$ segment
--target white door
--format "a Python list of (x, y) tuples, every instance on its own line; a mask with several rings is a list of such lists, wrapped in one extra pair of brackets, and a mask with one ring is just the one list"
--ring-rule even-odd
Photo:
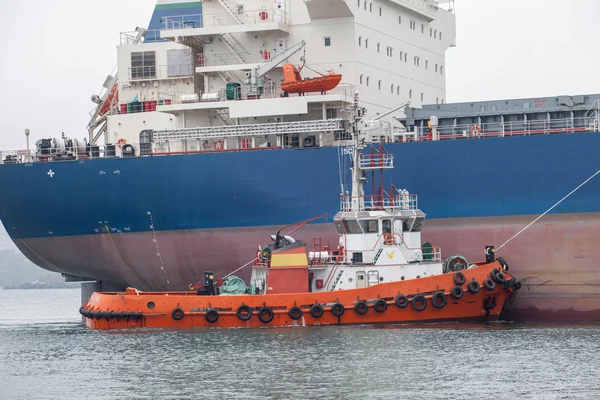
[(364, 271), (358, 271), (360, 272), (356, 272), (356, 288), (366, 288), (367, 286), (366, 275)]
[(368, 286), (370, 286), (375, 285), (379, 283), (379, 272), (376, 270), (370, 270), (372, 271), (368, 271)]

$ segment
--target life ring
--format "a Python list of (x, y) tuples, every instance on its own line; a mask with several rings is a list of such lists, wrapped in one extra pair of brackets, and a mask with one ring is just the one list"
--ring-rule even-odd
[(175, 320), (181, 320), (184, 316), (184, 312), (183, 310), (179, 308), (175, 308), (172, 312), (172, 318)]
[(402, 294), (398, 294), (395, 300), (395, 303), (398, 308), (406, 308), (409, 302), (407, 296), (406, 296)]
[(483, 284), (484, 288), (490, 291), (494, 290), (496, 288), (496, 284), (492, 279), (488, 278), (486, 278), (483, 282)]
[(395, 244), (395, 241), (393, 235), (390, 233), (385, 233), (384, 236), (384, 244), (387, 245), (391, 245)]
[(222, 140), (217, 140), (219, 141), (215, 141), (213, 144), (215, 150), (223, 150), (224, 148), (224, 141)]
[(454, 299), (458, 300), (462, 298), (464, 293), (464, 290), (459, 286), (454, 286), (451, 291), (451, 295)]
[(211, 308), (211, 309), (208, 310), (205, 315), (205, 319), (210, 323), (214, 323), (218, 320), (219, 316), (219, 314), (217, 310)]
[(124, 138), (120, 138), (117, 142), (117, 146), (120, 148), (121, 148), (127, 143), (125, 139)]
[(294, 320), (299, 320), (302, 316), (302, 310), (301, 308), (297, 306), (294, 306), (290, 308), (288, 312), (289, 317)]
[(368, 311), (368, 307), (367, 303), (363, 300), (359, 300), (354, 306), (354, 309), (355, 313), (359, 315), (363, 315)]
[(427, 302), (426, 297), (420, 294), (415, 296), (412, 299), (412, 307), (417, 311), (423, 311), (427, 306)]
[(479, 136), (481, 134), (481, 130), (480, 126), (476, 124), (477, 125), (473, 125), (470, 129), (470, 134), (475, 136)]
[(245, 321), (249, 320), (252, 316), (252, 310), (249, 306), (245, 305), (242, 305), (237, 308), (236, 315), (240, 320)]
[(480, 286), (478, 282), (474, 280), (473, 280), (468, 283), (468, 291), (475, 294), (479, 292), (480, 288)]
[(274, 317), (274, 313), (272, 309), (268, 307), (262, 307), (258, 312), (258, 317), (260, 321), (266, 324), (272, 321)]
[(322, 306), (319, 304), (315, 304), (311, 306), (310, 311), (310, 315), (314, 318), (319, 318), (323, 315), (324, 311)]
[(466, 281), (465, 275), (461, 272), (459, 271), (454, 274), (454, 280), (455, 284), (459, 286), (463, 285)]
[(331, 313), (336, 317), (340, 317), (344, 314), (345, 308), (341, 303), (334, 303), (331, 307)]
[(432, 299), (432, 305), (436, 308), (440, 309), (446, 306), (447, 302), (447, 299), (444, 292), (440, 291), (438, 291), (433, 294)]
[(381, 299), (377, 299), (374, 303), (373, 308), (376, 312), (381, 313), (385, 312), (387, 308), (387, 304), (385, 300)]

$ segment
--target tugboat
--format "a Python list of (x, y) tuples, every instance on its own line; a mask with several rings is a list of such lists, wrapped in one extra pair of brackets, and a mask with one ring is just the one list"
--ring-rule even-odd
[[(395, 167), (393, 158), (381, 145), (366, 153), (366, 135), (357, 128), (365, 110), (359, 106), (357, 92), (354, 97), (352, 129), (352, 165), (352, 195), (341, 195), (340, 211), (333, 218), (340, 240), (334, 249), (316, 237), (312, 251), (307, 251), (307, 244), (294, 239), (291, 234), (311, 220), (284, 227), (271, 238), (273, 242), (258, 251), (252, 269), (249, 285), (234, 275), (218, 278), (211, 272), (206, 272), (204, 285), (196, 290), (181, 292), (143, 292), (128, 287), (125, 292), (95, 293), (80, 311), (90, 329), (248, 327), (268, 327), (394, 323), (415, 323), (464, 320), (473, 321), (497, 320), (506, 301), (513, 299), (522, 284), (508, 273), (509, 267), (502, 257), (495, 258), (493, 246), (485, 246), (485, 261), (470, 263), (459, 254), (442, 261), (441, 249), (426, 242), (421, 245), (421, 235), (425, 214), (418, 208), (416, 196), (392, 186), (387, 194), (382, 186), (370, 196), (365, 196), (363, 188), (367, 171), (371, 171), (374, 183), (375, 172)], [(293, 228), (286, 235), (281, 232), (288, 228)]]

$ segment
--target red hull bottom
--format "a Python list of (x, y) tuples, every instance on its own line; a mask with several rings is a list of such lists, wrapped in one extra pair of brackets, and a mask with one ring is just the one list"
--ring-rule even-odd
[[(204, 271), (212, 271), (221, 276), (249, 262), (254, 256), (258, 245), (267, 243), (278, 227), (250, 227), (240, 228), (156, 232), (156, 244), (152, 233), (133, 233), (94, 235), (16, 240), (16, 244), (27, 257), (44, 268), (76, 276), (82, 276), (148, 291), (187, 290), (190, 283), (203, 281)], [(581, 321), (600, 320), (600, 245), (600, 212), (599, 213), (548, 215), (511, 242), (498, 253), (508, 262), (511, 274), (523, 282), (524, 288), (520, 290), (514, 303), (508, 307), (502, 318), (513, 320), (526, 320)], [(441, 247), (445, 257), (459, 253), (474, 261), (483, 259), (483, 246), (493, 244), (498, 246), (533, 220), (534, 216), (427, 220), (423, 233), (423, 239)], [(313, 236), (319, 236), (333, 244), (337, 239), (333, 224), (310, 224), (294, 234), (295, 238), (307, 241), (310, 249)], [(249, 269), (240, 271), (237, 275), (247, 279), (250, 273)], [(157, 257), (157, 244), (160, 253)]]

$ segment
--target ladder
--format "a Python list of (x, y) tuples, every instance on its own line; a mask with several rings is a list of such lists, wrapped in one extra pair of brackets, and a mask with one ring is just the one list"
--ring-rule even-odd
[(243, 24), (247, 22), (247, 14), (243, 10), (243, 5), (239, 5), (235, 0), (218, 0), (229, 13), (239, 24)]
[(301, 121), (260, 124), (237, 125), (225, 126), (216, 126), (189, 128), (170, 130), (156, 130), (153, 134), (154, 141), (182, 140), (191, 139), (220, 138), (273, 135), (278, 135), (308, 133), (333, 132), (346, 131), (346, 120), (342, 119), (332, 119), (328, 120), (323, 120)]

